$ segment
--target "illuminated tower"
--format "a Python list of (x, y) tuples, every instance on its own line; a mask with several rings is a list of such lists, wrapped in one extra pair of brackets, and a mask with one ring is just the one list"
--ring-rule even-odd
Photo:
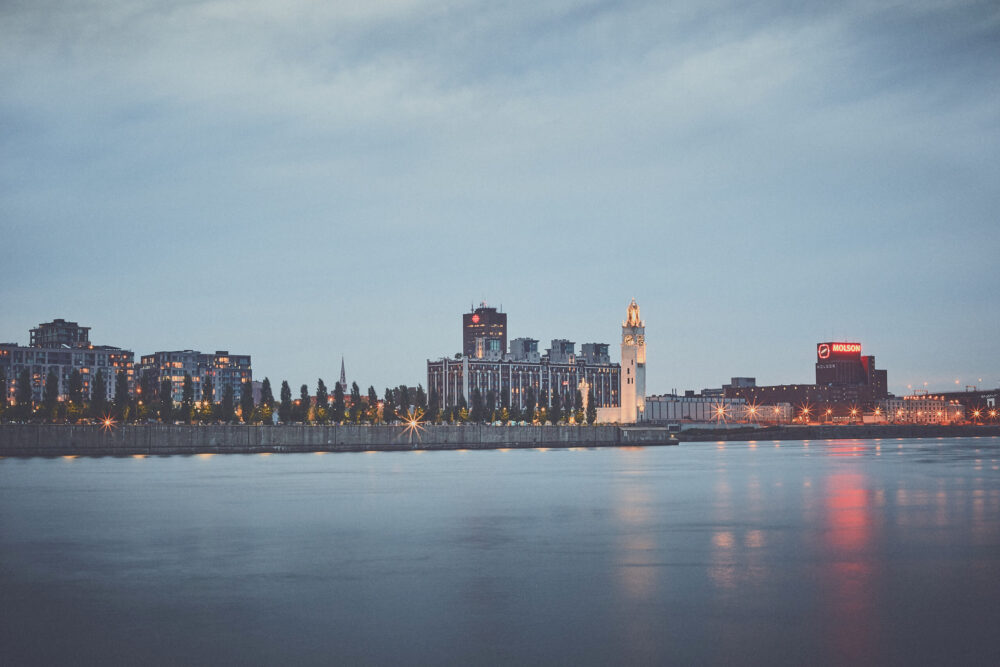
[(646, 359), (644, 323), (640, 318), (640, 310), (634, 298), (627, 308), (627, 319), (623, 322), (622, 329), (620, 391), (620, 423), (634, 423), (641, 418), (645, 405), (645, 365)]

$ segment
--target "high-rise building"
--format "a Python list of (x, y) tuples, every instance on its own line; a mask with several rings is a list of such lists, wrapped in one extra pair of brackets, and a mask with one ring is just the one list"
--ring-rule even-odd
[(463, 355), (467, 357), (480, 358), (488, 358), (492, 356), (501, 357), (507, 351), (507, 315), (494, 308), (488, 307), (486, 303), (482, 302), (479, 307), (468, 313), (463, 314), (462, 332), (463, 336)]
[(75, 370), (80, 373), (85, 401), (91, 399), (96, 377), (100, 373), (103, 377), (107, 400), (114, 397), (116, 375), (120, 372), (125, 374), (130, 392), (135, 390), (134, 352), (117, 347), (91, 344), (89, 340), (89, 328), (61, 319), (56, 319), (30, 330), (31, 345), (24, 347), (14, 343), (0, 344), (0, 365), (7, 379), (7, 386), (0, 392), (10, 402), (14, 398), (16, 379), (26, 369), (31, 380), (33, 400), (40, 401), (43, 395), (45, 383), (50, 372), (54, 372), (59, 383), (59, 394), (65, 401), (68, 392), (70, 377)]
[(640, 419), (645, 407), (645, 374), (646, 352), (644, 329), (644, 323), (640, 318), (640, 310), (634, 298), (627, 308), (627, 317), (622, 326), (621, 363), (621, 423), (634, 423)]
[(213, 402), (220, 402), (227, 386), (232, 387), (234, 400), (238, 401), (241, 394), (243, 384), (252, 382), (251, 359), (249, 355), (232, 355), (227, 351), (217, 351), (213, 354), (207, 354), (192, 350), (162, 351), (141, 357), (140, 374), (144, 377), (152, 377), (158, 388), (165, 380), (170, 381), (172, 398), (176, 403), (183, 399), (183, 385), (185, 374), (190, 374), (194, 391), (194, 401), (200, 401), (205, 398), (204, 394), (208, 379), (211, 378), (213, 390)]

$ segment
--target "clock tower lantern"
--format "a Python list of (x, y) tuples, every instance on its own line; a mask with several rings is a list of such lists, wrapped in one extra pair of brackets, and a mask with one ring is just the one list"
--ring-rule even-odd
[(644, 329), (644, 323), (640, 318), (639, 306), (633, 298), (627, 309), (627, 317), (622, 326), (620, 393), (620, 423), (634, 423), (642, 418), (645, 405), (645, 371), (646, 353)]

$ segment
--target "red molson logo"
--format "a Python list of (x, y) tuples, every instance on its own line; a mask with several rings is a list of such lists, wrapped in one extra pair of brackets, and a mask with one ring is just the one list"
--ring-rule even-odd
[(822, 343), (817, 345), (817, 355), (819, 359), (829, 359), (831, 355), (844, 354), (860, 354), (862, 347), (860, 343)]

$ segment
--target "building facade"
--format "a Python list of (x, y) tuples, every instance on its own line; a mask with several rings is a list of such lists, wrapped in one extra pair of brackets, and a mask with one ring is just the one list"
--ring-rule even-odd
[(130, 393), (135, 391), (134, 352), (117, 347), (104, 345), (94, 346), (89, 339), (89, 327), (81, 327), (75, 322), (56, 319), (51, 322), (41, 324), (30, 331), (31, 345), (22, 347), (14, 343), (0, 344), (0, 365), (7, 380), (4, 395), (9, 403), (14, 400), (16, 381), (22, 371), (27, 370), (31, 379), (33, 400), (41, 402), (48, 374), (54, 371), (59, 383), (59, 394), (62, 400), (66, 400), (71, 376), (75, 370), (80, 373), (84, 399), (91, 400), (97, 374), (103, 375), (107, 400), (113, 399), (118, 372), (125, 373)]
[(463, 354), (454, 357), (427, 361), (427, 392), (435, 392), (442, 407), (458, 405), (462, 401), (469, 405), (473, 392), (478, 390), (484, 398), (492, 393), (498, 406), (525, 408), (531, 392), (538, 407), (549, 407), (557, 394), (563, 405), (573, 404), (577, 390), (586, 398), (587, 392), (593, 389), (595, 405), (599, 410), (613, 409), (616, 419), (620, 408), (621, 366), (610, 361), (607, 343), (584, 343), (580, 354), (576, 354), (576, 343), (567, 339), (553, 339), (544, 354), (539, 353), (537, 338), (519, 338), (511, 340), (509, 352), (506, 348), (507, 315), (484, 305), (463, 316)]
[(471, 358), (428, 360), (427, 365), (427, 382), (429, 391), (437, 392), (442, 406), (458, 405), (460, 396), (468, 405), (473, 391), (478, 390), (484, 397), (492, 391), (498, 404), (523, 409), (526, 405), (529, 389), (533, 392), (536, 405), (547, 407), (552, 404), (554, 392), (559, 392), (563, 406), (573, 401), (577, 390), (586, 395), (587, 389), (593, 389), (596, 407), (601, 408), (617, 408), (619, 404), (620, 365), (610, 363), (588, 363), (585, 358), (574, 356), (572, 363), (552, 363), (547, 354), (536, 361), (515, 359), (509, 354), (504, 359), (492, 360)]
[(213, 388), (213, 402), (220, 402), (227, 386), (232, 387), (234, 400), (238, 401), (244, 384), (252, 382), (252, 371), (250, 355), (233, 355), (226, 351), (216, 351), (213, 355), (191, 350), (162, 351), (142, 356), (139, 371), (143, 377), (152, 377), (158, 388), (165, 380), (170, 382), (173, 401), (180, 402), (183, 398), (183, 385), (185, 374), (190, 374), (194, 391), (194, 401), (201, 401), (205, 398), (203, 394), (210, 377)]
[(959, 400), (947, 398), (943, 395), (914, 395), (885, 399), (879, 403), (876, 414), (880, 416), (884, 415), (884, 421), (891, 423), (912, 424), (937, 424), (962, 422), (966, 420), (966, 409)]
[(763, 405), (749, 404), (744, 398), (729, 398), (713, 396), (680, 396), (668, 394), (647, 397), (642, 420), (648, 423), (680, 423), (691, 422), (779, 424), (790, 423), (794, 415), (793, 405), (786, 403)]

